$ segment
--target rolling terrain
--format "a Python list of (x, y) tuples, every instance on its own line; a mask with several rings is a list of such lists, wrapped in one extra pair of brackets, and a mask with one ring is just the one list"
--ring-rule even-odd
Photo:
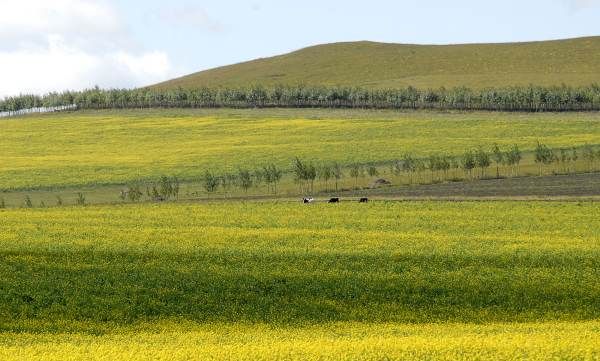
[(521, 43), (450, 45), (415, 45), (360, 42), (327, 44), (310, 47), (287, 54), (203, 71), (151, 86), (158, 89), (213, 87), (243, 87), (253, 85), (271, 86), (281, 84), (289, 85), (352, 86), (371, 88), (401, 88), (411, 86), (419, 88), (462, 87), (478, 88), (536, 85), (543, 86), (587, 86), (600, 81), (600, 36), (574, 39)]

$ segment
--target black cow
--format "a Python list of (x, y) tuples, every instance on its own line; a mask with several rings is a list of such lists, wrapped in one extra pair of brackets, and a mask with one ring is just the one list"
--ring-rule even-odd
[(340, 199), (336, 197), (332, 198), (329, 198), (331, 199), (327, 202), (330, 203), (339, 203), (340, 201)]
[(364, 197), (362, 198), (360, 198), (359, 203), (367, 203), (369, 201), (368, 198)]
[(305, 204), (309, 204), (314, 202), (314, 200), (311, 196), (310, 198), (303, 198), (303, 203)]

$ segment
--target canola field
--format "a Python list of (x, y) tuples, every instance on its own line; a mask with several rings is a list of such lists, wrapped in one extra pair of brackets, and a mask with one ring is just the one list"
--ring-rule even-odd
[(447, 359), (600, 359), (600, 207), (595, 202), (431, 202), (382, 202), (303, 205), (291, 202), (215, 203), (198, 204), (188, 203), (0, 210), (0, 360), (117, 360), (256, 359), (260, 360)]
[(416, 157), (425, 157), (432, 154), (462, 155), (466, 150), (480, 146), (488, 150), (496, 143), (505, 149), (517, 143), (522, 151), (532, 151), (538, 141), (552, 147), (571, 147), (600, 143), (600, 115), (595, 113), (544, 114), (374, 111), (346, 110), (167, 110), (95, 111), (27, 116), (0, 121), (0, 190), (109, 184), (159, 177), (163, 175), (176, 176), (185, 180), (199, 179), (207, 169), (214, 172), (235, 171), (240, 167), (254, 169), (271, 162), (288, 169), (294, 157), (320, 162), (338, 161), (342, 164), (391, 161), (409, 153)]

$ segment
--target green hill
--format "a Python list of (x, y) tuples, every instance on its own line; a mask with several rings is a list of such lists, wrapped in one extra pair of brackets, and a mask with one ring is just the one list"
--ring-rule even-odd
[(430, 88), (464, 86), (478, 88), (533, 84), (547, 86), (566, 84), (574, 86), (591, 84), (600, 80), (600, 36), (574, 39), (523, 43), (449, 45), (411, 45), (368, 42), (338, 43), (314, 46), (283, 55), (203, 71), (155, 85), (154, 87), (164, 89), (179, 87), (188, 88), (207, 86), (227, 86), (238, 87), (252, 84), (273, 85), (277, 84), (333, 85), (372, 87), (399, 87), (414, 86), (420, 88)]

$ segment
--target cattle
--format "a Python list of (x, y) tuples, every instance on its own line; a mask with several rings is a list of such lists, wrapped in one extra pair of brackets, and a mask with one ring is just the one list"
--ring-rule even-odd
[(306, 198), (307, 197), (303, 198), (303, 203), (305, 204), (309, 204), (314, 202), (314, 198), (310, 197)]
[(329, 198), (331, 199), (327, 202), (330, 203), (339, 203), (340, 201), (340, 199), (336, 197), (332, 198)]
[(364, 197), (362, 198), (360, 198), (359, 203), (367, 203), (369, 201), (368, 198)]

